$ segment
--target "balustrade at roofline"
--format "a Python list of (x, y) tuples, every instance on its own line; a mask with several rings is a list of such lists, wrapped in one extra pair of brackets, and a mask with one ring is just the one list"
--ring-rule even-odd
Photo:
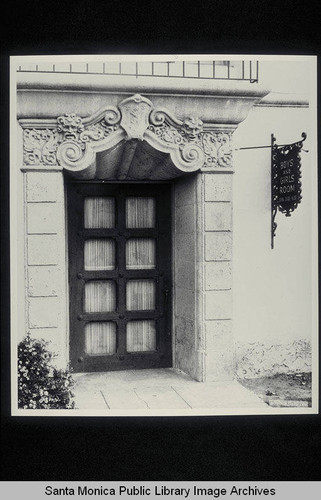
[(232, 170), (232, 135), (237, 125), (208, 123), (195, 116), (189, 116), (181, 120), (165, 108), (156, 108), (149, 99), (138, 94), (122, 100), (117, 106), (108, 106), (85, 118), (73, 113), (66, 113), (54, 119), (20, 119), (19, 122), (23, 129), (24, 166), (48, 168), (56, 165), (61, 167), (75, 177), (90, 179), (119, 179), (119, 164), (128, 164), (127, 172), (122, 166), (122, 178), (129, 180), (159, 180), (173, 178), (186, 173), (201, 170), (225, 171)]
[(73, 57), (67, 62), (66, 60), (62, 61), (54, 57), (47, 57), (45, 62), (41, 57), (37, 57), (36, 62), (33, 58), (29, 59), (20, 60), (17, 67), (17, 72), (58, 73), (64, 73), (105, 75), (122, 76), (148, 77), (157, 78), (161, 77), (172, 78), (187, 78), (210, 79), (233, 80), (245, 80), (254, 83), (258, 82), (259, 70), (259, 60), (254, 61), (250, 59), (243, 60), (239, 59), (237, 60), (209, 59), (203, 58), (199, 60), (176, 58), (169, 60), (158, 59), (150, 61), (149, 58), (139, 58), (139, 60), (135, 60), (131, 57), (114, 61), (103, 57), (93, 59), (89, 57), (81, 60), (75, 61)]

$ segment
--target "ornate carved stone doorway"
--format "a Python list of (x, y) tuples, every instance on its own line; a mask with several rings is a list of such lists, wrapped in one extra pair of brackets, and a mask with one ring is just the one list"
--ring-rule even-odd
[[(47, 226), (47, 222), (43, 222), (43, 234), (28, 232), (28, 250), (27, 275), (29, 280), (36, 276), (44, 276), (44, 266), (48, 267), (47, 274), (59, 284), (58, 292), (44, 290), (49, 296), (30, 296), (28, 314), (30, 328), (34, 331), (45, 328), (61, 332), (59, 353), (68, 353), (69, 339), (73, 342), (75, 325), (82, 325), (82, 348), (73, 354), (75, 367), (87, 348), (87, 370), (101, 369), (92, 364), (93, 354), (98, 364), (98, 338), (105, 338), (105, 349), (111, 352), (108, 356), (124, 356), (124, 364), (131, 363), (136, 354), (136, 347), (130, 344), (135, 335), (127, 329), (128, 319), (122, 317), (130, 302), (130, 281), (146, 280), (143, 285), (137, 283), (131, 286), (153, 288), (154, 275), (126, 275), (134, 271), (126, 268), (125, 236), (108, 234), (118, 227), (82, 227), (83, 235), (81, 265), (71, 271), (78, 290), (81, 283), (83, 288), (79, 295), (85, 299), (72, 314), (72, 326), (69, 332), (67, 305), (69, 298), (65, 293), (68, 268), (65, 262), (67, 235), (65, 199), (66, 183), (93, 183), (100, 194), (91, 194), (88, 198), (103, 198), (99, 190), (106, 190), (109, 198), (121, 199), (110, 191), (116, 183), (134, 185), (172, 182), (172, 196), (161, 209), (172, 213), (171, 234), (167, 233), (168, 248), (172, 253), (173, 298), (168, 315), (173, 326), (173, 365), (200, 381), (230, 379), (235, 375), (233, 363), (231, 270), (232, 250), (232, 155), (231, 138), (238, 123), (228, 123), (225, 118), (219, 123), (204, 122), (196, 117), (188, 117), (181, 120), (164, 108), (155, 108), (150, 100), (138, 94), (119, 101), (117, 106), (106, 107), (86, 118), (70, 113), (54, 119), (19, 119), (23, 129), (24, 151), (23, 170), (26, 176), (27, 225), (38, 203), (60, 221), (58, 229)], [(93, 270), (84, 268), (86, 240), (98, 240), (95, 231), (106, 230), (106, 240), (119, 238), (122, 254), (115, 252), (119, 262), (123, 258), (121, 268)], [(147, 317), (155, 304), (149, 304), (143, 315), (141, 307), (130, 309), (131, 321), (148, 321), (146, 338), (142, 343), (145, 361), (150, 356), (145, 348), (155, 347), (154, 353), (163, 352), (168, 367), (170, 348), (158, 352), (160, 332), (166, 333), (167, 326), (158, 327), (164, 320), (160, 317)], [(155, 303), (161, 316), (165, 311), (165, 296), (156, 282)], [(102, 289), (111, 291), (110, 296), (102, 312), (100, 301)], [(95, 218), (95, 202), (91, 200), (86, 210), (83, 204), (79, 211), (89, 210), (88, 218)], [(50, 303), (52, 312), (48, 321), (43, 312), (45, 303)], [(137, 197), (128, 190), (123, 196), (122, 212), (126, 214), (125, 197)], [(106, 323), (98, 328), (97, 341), (85, 340), (95, 337), (94, 327), (89, 324)], [(112, 272), (124, 275), (116, 285)], [(145, 197), (157, 199), (157, 190), (146, 187), (154, 193)], [(113, 321), (122, 333), (118, 342)], [(107, 273), (96, 278), (91, 273), (96, 271)], [(124, 215), (122, 221), (124, 232), (139, 229), (124, 227)], [(125, 351), (126, 344), (132, 350), (128, 357)], [(159, 272), (169, 276), (169, 268)], [(58, 251), (47, 252), (48, 245)], [(44, 286), (40, 289), (33, 293), (42, 294)], [(67, 189), (67, 202), (71, 196)], [(153, 228), (140, 228), (147, 232)], [(149, 238), (146, 232), (141, 238)]]

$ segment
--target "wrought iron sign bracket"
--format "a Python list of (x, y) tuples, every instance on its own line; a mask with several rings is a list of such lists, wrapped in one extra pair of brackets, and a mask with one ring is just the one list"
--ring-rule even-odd
[(277, 210), (277, 202), (276, 185), (275, 183), (277, 175), (276, 167), (275, 162), (275, 150), (276, 152), (275, 143), (276, 139), (273, 133), (271, 135), (271, 248), (274, 249), (274, 240), (276, 233), (277, 224), (275, 221)]
[(271, 133), (271, 248), (274, 249), (274, 239), (276, 235), (277, 224), (275, 221), (276, 215), (278, 210), (289, 218), (302, 199), (301, 191), (301, 161), (300, 154), (303, 143), (307, 136), (303, 131), (301, 141), (286, 145), (277, 145), (275, 136)]

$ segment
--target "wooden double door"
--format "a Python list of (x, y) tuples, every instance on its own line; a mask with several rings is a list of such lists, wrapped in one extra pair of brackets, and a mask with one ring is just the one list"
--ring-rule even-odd
[(172, 366), (171, 341), (171, 301), (172, 289), (171, 266), (171, 193), (169, 184), (123, 184), (87, 183), (79, 181), (68, 183), (68, 230), (70, 321), (70, 358), (72, 369), (76, 372), (101, 371), (166, 367)]

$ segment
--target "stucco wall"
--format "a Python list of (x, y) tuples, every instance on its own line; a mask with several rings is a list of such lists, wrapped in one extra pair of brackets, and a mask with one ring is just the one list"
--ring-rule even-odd
[[(308, 108), (280, 107), (254, 107), (246, 119), (234, 134), (235, 147), (269, 145), (272, 131), (280, 145), (300, 140), (303, 130), (309, 135), (303, 146), (309, 153), (302, 151), (302, 201), (290, 218), (278, 212), (276, 219), (277, 225), (273, 251), (271, 247), (270, 208), (270, 149), (235, 151), (234, 216), (234, 315), (237, 352), (238, 374), (256, 374), (260, 372), (274, 373), (297, 366), (298, 370), (309, 370), (311, 366), (310, 342), (316, 338), (316, 298), (313, 313), (312, 291), (316, 276), (316, 268), (313, 274), (313, 238), (317, 233), (315, 221), (316, 209), (316, 168), (313, 160), (315, 152), (311, 112)], [(304, 361), (293, 364), (293, 352)], [(266, 354), (263, 364), (262, 351)]]
[(267, 341), (263, 342), (238, 342), (236, 345), (236, 357), (237, 361), (236, 368), (236, 375), (240, 378), (253, 378), (267, 376), (269, 377), (277, 374), (286, 373), (288, 374), (309, 372), (312, 370), (311, 341), (304, 340), (297, 340), (287, 343), (276, 343), (272, 344)]

